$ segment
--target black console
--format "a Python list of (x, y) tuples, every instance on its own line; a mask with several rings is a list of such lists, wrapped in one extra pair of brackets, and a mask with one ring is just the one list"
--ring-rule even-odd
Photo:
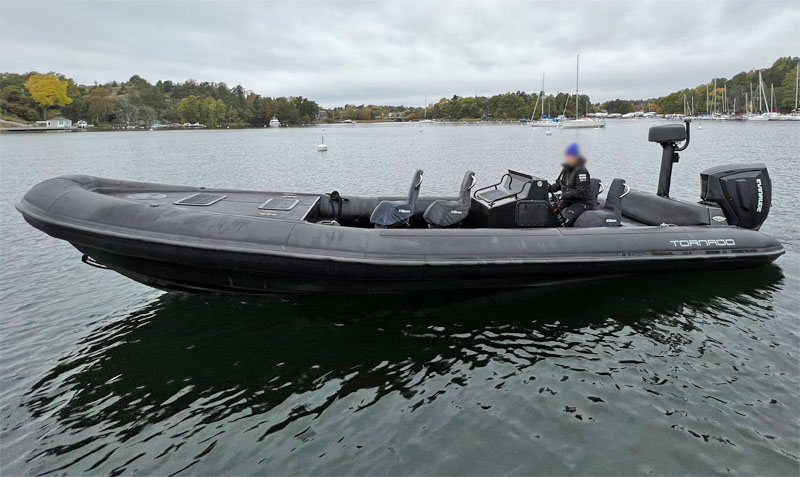
[(498, 183), (476, 190), (472, 204), (471, 214), (478, 227), (499, 228), (530, 227), (549, 227), (558, 226), (559, 222), (548, 197), (549, 191), (548, 182), (543, 179), (509, 169)]

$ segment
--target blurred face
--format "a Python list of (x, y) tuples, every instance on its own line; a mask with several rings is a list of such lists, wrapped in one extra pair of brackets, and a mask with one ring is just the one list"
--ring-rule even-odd
[(568, 153), (565, 157), (564, 163), (568, 166), (570, 167), (574, 167), (578, 162), (578, 157), (574, 155), (569, 155)]

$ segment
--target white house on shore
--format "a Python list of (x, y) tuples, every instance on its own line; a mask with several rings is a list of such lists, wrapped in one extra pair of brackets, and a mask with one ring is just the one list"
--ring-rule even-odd
[(72, 127), (72, 120), (59, 116), (54, 118), (43, 121), (36, 121), (37, 124), (42, 125), (48, 128), (62, 128), (66, 129)]

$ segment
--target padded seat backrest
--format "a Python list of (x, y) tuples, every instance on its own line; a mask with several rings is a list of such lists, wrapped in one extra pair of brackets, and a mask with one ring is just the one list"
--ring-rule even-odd
[(468, 170), (465, 174), (460, 187), (459, 197), (458, 202), (468, 207), (471, 203), (471, 192), (472, 188), (475, 184), (475, 172)]
[(599, 195), (601, 192), (602, 184), (600, 179), (594, 178), (590, 178), (590, 191), (593, 202), (592, 203), (592, 208), (596, 210), (599, 206)]
[(624, 180), (620, 179), (614, 179), (609, 189), (604, 207), (593, 210), (586, 211), (577, 218), (573, 227), (613, 227), (620, 226), (622, 217), (621, 198), (624, 192), (625, 186)]
[(466, 218), (469, 213), (471, 204), (471, 190), (475, 183), (474, 175), (474, 171), (467, 171), (462, 181), (458, 199), (456, 200), (437, 200), (430, 204), (422, 216), (428, 224), (438, 227), (445, 227), (459, 224)]
[(412, 211), (415, 209), (416, 203), (419, 196), (422, 180), (423, 170), (417, 170), (414, 175), (413, 181), (410, 186), (407, 203)]
[(625, 189), (625, 181), (622, 179), (615, 178), (612, 182), (611, 186), (608, 191), (605, 204), (603, 209), (613, 212), (621, 217), (622, 215), (622, 199)]
[(383, 201), (378, 204), (373, 211), (370, 217), (370, 222), (378, 226), (385, 227), (393, 226), (407, 221), (413, 216), (419, 195), (423, 172), (422, 170), (417, 170), (412, 181), (407, 198), (403, 200), (389, 201)]

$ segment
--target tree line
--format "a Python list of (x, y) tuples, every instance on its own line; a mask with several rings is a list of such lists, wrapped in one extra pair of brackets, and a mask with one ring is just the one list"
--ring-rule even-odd
[[(410, 120), (423, 118), (447, 120), (460, 120), (485, 118), (504, 119), (541, 118), (544, 104), (544, 115), (554, 117), (559, 115), (574, 116), (577, 107), (574, 94), (561, 92), (547, 95), (542, 99), (539, 92), (529, 93), (518, 91), (494, 95), (490, 97), (482, 96), (469, 97), (456, 95), (422, 107), (359, 105), (347, 105), (333, 110), (334, 118), (358, 120), (383, 119), (389, 117)], [(727, 100), (726, 111), (741, 113), (748, 111), (745, 101), (745, 91), (750, 99), (750, 86), (756, 91), (759, 69), (739, 73), (731, 78), (717, 77), (714, 89), (714, 78), (694, 88), (683, 89), (661, 97), (645, 99), (618, 99), (602, 102), (592, 102), (589, 96), (581, 94), (577, 102), (578, 114), (603, 112), (624, 114), (637, 111), (667, 114), (684, 114), (684, 94), (687, 108), (694, 104), (694, 113), (701, 114), (716, 108), (720, 113), (723, 109), (723, 99)], [(799, 57), (780, 57), (770, 67), (760, 70), (768, 99), (773, 88), (775, 98), (774, 109), (784, 113), (793, 110), (795, 103), (795, 84)], [(754, 112), (758, 112), (758, 99), (756, 98)], [(761, 110), (765, 111), (768, 106), (762, 105)]]
[[(603, 103), (600, 108), (610, 113), (627, 113), (637, 111), (652, 111), (664, 114), (682, 114), (694, 105), (694, 114), (703, 114), (715, 110), (719, 112), (726, 111), (739, 114), (751, 111), (750, 105), (753, 105), (752, 112), (767, 112), (769, 107), (763, 100), (760, 109), (757, 90), (760, 71), (766, 98), (770, 100), (774, 89), (774, 109), (780, 112), (791, 112), (795, 106), (796, 82), (799, 57), (780, 57), (770, 67), (760, 70), (743, 71), (730, 78), (721, 77), (711, 78), (709, 82), (690, 88), (682, 89), (661, 97), (647, 100), (631, 100), (617, 99)], [(756, 96), (751, 104), (752, 95)]]
[[(94, 124), (124, 127), (149, 126), (155, 123), (201, 123), (209, 127), (263, 127), (275, 116), (285, 125), (305, 124), (318, 120), (320, 109), (316, 102), (301, 96), (272, 98), (260, 95), (239, 85), (230, 88), (224, 83), (188, 81), (181, 83), (158, 81), (153, 84), (135, 74), (128, 81), (89, 85), (81, 85), (59, 73), (1, 73), (0, 78), (0, 110), (4, 116), (27, 121), (33, 121), (61, 115), (75, 121), (83, 119)], [(529, 93), (518, 91), (489, 96), (455, 96), (441, 99), (424, 107), (409, 107), (401, 105), (359, 105), (349, 104), (324, 111), (328, 121), (355, 120), (410, 120), (426, 118), (443, 120), (540, 118), (543, 105), (546, 116), (575, 116), (576, 102), (574, 95), (564, 92), (542, 96), (541, 92)], [(757, 86), (759, 70), (751, 70), (726, 78), (712, 78), (710, 82), (655, 98), (634, 100), (622, 99), (593, 103), (588, 95), (581, 95), (577, 101), (578, 114), (602, 112), (623, 114), (636, 111), (649, 111), (667, 114), (683, 113), (686, 107), (694, 104), (694, 113), (705, 113), (715, 104), (718, 111), (746, 112), (745, 95), (750, 98), (750, 89)], [(780, 57), (768, 68), (760, 70), (769, 100), (774, 89), (775, 109), (784, 112), (794, 108), (798, 57)]]
[(7, 73), (0, 74), (0, 109), (4, 115), (27, 121), (33, 121), (61, 115), (74, 121), (83, 120), (98, 125), (125, 127), (144, 127), (159, 123), (201, 123), (209, 127), (263, 127), (274, 117), (278, 117), (282, 124), (293, 125), (312, 122), (316, 119), (319, 109), (317, 103), (301, 96), (272, 98), (260, 95), (239, 85), (231, 88), (224, 83), (198, 82), (191, 79), (179, 84), (168, 81), (158, 81), (154, 85), (137, 75), (132, 76), (128, 81), (89, 85), (80, 85), (71, 79), (57, 73), (40, 74), (35, 72), (23, 74)]

